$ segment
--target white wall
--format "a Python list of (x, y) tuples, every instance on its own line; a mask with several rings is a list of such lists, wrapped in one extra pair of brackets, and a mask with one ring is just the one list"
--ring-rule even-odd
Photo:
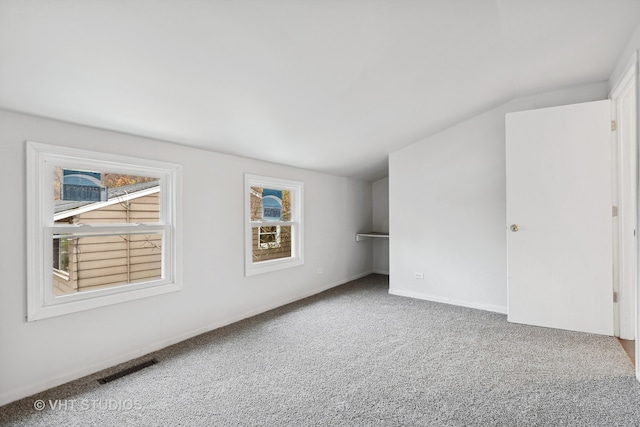
[[(506, 313), (507, 308), (505, 166), (505, 113), (603, 99), (607, 97), (607, 83), (603, 82), (514, 100), (391, 154), (389, 171), (390, 211), (390, 293)], [(424, 279), (414, 279), (414, 272), (424, 273)]]
[[(204, 151), (168, 143), (18, 114), (0, 111), (0, 168), (3, 185), (2, 222), (5, 226), (0, 253), (2, 283), (0, 290), (0, 405), (130, 359), (198, 334), (318, 292), (371, 272), (372, 268), (370, 247), (355, 242), (354, 233), (371, 228), (372, 196), (371, 183)], [(29, 323), (26, 322), (26, 199), (25, 144), (27, 140), (174, 162), (183, 164), (183, 291)], [(243, 176), (244, 172), (303, 181), (305, 185), (305, 266), (246, 278), (243, 274)], [(327, 214), (339, 206), (340, 216)], [(317, 274), (318, 267), (323, 267), (325, 273)]]
[[(383, 232), (389, 232), (389, 178), (384, 178), (372, 183), (373, 223), (372, 231)], [(373, 271), (380, 274), (389, 274), (389, 240), (382, 238), (372, 239), (373, 251)]]
[[(626, 70), (627, 65), (629, 60), (635, 51), (640, 50), (640, 24), (638, 24), (632, 36), (618, 59), (618, 61), (610, 77), (609, 82), (609, 90), (613, 89), (613, 87), (618, 81)], [(640, 84), (638, 88), (640, 91)]]

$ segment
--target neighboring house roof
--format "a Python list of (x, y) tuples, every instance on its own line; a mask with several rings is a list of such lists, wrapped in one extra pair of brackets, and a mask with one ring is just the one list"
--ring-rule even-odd
[(97, 209), (117, 203), (155, 193), (159, 191), (159, 181), (151, 181), (149, 182), (135, 184), (112, 188), (107, 189), (107, 196), (108, 200), (100, 202), (84, 201), (54, 200), (54, 221)]

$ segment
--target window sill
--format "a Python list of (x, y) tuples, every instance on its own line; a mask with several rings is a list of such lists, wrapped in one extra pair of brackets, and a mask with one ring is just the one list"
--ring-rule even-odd
[(62, 270), (53, 269), (53, 274), (57, 277), (63, 280), (68, 281), (70, 280), (69, 273), (66, 272)]
[(283, 258), (279, 259), (256, 262), (251, 265), (246, 267), (245, 273), (246, 277), (288, 268), (304, 265), (303, 259), (299, 258), (290, 257), (288, 258)]

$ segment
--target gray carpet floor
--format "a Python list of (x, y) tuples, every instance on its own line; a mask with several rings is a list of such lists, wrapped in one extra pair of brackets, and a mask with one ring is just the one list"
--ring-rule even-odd
[[(30, 397), (0, 408), (0, 424), (20, 426), (425, 426), (640, 426), (640, 384), (635, 380), (632, 366), (616, 338), (511, 324), (500, 314), (388, 295), (387, 276), (372, 275), (315, 296), (199, 336), (133, 361)], [(159, 363), (102, 386), (95, 380), (154, 357)], [(40, 412), (33, 408), (39, 398), (47, 405)], [(51, 401), (66, 401), (66, 408), (51, 406)]]

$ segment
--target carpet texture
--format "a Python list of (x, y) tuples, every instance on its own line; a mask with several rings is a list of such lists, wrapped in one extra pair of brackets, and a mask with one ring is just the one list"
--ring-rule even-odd
[[(505, 315), (389, 295), (387, 276), (371, 275), (306, 299), (199, 336), (144, 357), (30, 397), (0, 408), (0, 424), (16, 426), (435, 426), (635, 426), (640, 425), (640, 384), (635, 380), (632, 365), (615, 338), (507, 323)], [(159, 363), (101, 386), (96, 380), (151, 358), (157, 359)], [(33, 409), (41, 399), (45, 409)]]

